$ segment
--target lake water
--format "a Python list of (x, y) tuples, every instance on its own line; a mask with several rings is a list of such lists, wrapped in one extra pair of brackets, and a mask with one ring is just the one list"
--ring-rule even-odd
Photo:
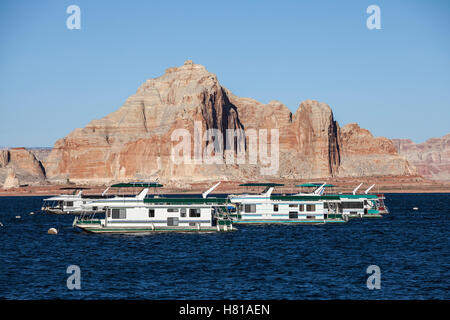
[[(0, 257), (0, 299), (450, 299), (450, 194), (387, 194), (386, 203), (392, 213), (380, 219), (354, 219), (345, 224), (330, 224), (313, 226), (291, 225), (237, 226), (239, 231), (228, 233), (194, 234), (154, 234), (142, 236), (85, 234), (72, 228), (73, 216), (55, 216), (38, 212), (43, 197), (0, 197)], [(79, 265), (81, 272), (81, 290), (69, 290), (65, 283), (69, 276), (66, 272), (68, 265)], [(378, 265), (381, 270), (381, 290), (369, 290), (366, 285), (368, 265)], [(59, 235), (46, 235), (50, 226), (59, 229)], [(419, 207), (418, 212), (411, 209), (415, 206)], [(32, 210), (37, 214), (28, 215)]]

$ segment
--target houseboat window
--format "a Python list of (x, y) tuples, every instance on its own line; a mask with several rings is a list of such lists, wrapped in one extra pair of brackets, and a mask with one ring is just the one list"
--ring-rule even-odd
[(256, 204), (246, 204), (245, 207), (245, 212), (251, 213), (255, 213), (256, 211)]
[(118, 209), (112, 209), (112, 219), (126, 219), (126, 210), (125, 208), (122, 208)]
[(273, 205), (273, 209), (276, 213), (277, 211), (278, 213), (279, 209), (278, 205)]
[(317, 205), (314, 204), (310, 204), (306, 205), (306, 211), (314, 211), (316, 210), (315, 206)]
[(342, 207), (345, 209), (363, 209), (364, 207), (363, 202), (342, 202)]
[(290, 209), (291, 208), (294, 208), (298, 206), (299, 205), (293, 204), (289, 204)]
[(304, 204), (300, 204), (299, 207), (299, 211), (304, 211)]
[(65, 202), (65, 205), (68, 207), (73, 207), (73, 201), (69, 201)]
[(194, 226), (194, 228), (197, 224), (197, 222), (189, 222), (189, 226)]
[(178, 226), (179, 222), (179, 221), (178, 217), (168, 217), (167, 220), (167, 225), (170, 226)]
[(169, 208), (168, 207), (167, 212), (177, 212), (180, 210), (177, 208)]
[(155, 217), (155, 209), (149, 209), (148, 216), (151, 218)]
[(329, 202), (324, 202), (323, 206), (324, 204), (324, 209), (328, 209), (329, 208), (328, 203)]
[(107, 209), (107, 217), (110, 218), (111, 216), (111, 209)]
[(189, 209), (189, 217), (200, 217), (200, 209), (196, 208), (194, 208), (196, 209), (193, 208)]
[(292, 212), (294, 211), (290, 212), (289, 213), (289, 219), (297, 219), (298, 217), (298, 212)]
[(315, 219), (315, 216), (309, 215), (307, 215), (307, 219)]
[(186, 217), (186, 208), (181, 208), (180, 211), (180, 216), (182, 217)]

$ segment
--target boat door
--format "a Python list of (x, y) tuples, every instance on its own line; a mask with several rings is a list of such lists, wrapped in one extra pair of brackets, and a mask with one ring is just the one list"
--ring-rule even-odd
[(167, 226), (178, 226), (179, 224), (179, 218), (177, 217), (168, 217), (167, 220)]

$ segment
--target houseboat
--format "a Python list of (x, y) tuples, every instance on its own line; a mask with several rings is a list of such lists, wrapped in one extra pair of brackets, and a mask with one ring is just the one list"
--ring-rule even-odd
[[(78, 215), (86, 213), (88, 214), (104, 212), (104, 206), (93, 206), (88, 209), (82, 206), (94, 200), (107, 199), (112, 198), (116, 195), (107, 193), (113, 185), (104, 190), (101, 194), (84, 194), (83, 191), (90, 188), (76, 187), (68, 187), (60, 188), (60, 190), (69, 190), (73, 191), (72, 194), (64, 194), (44, 199), (41, 211), (52, 214), (74, 214)], [(130, 194), (121, 196), (125, 197), (131, 197), (135, 195)]]
[[(369, 194), (369, 192), (376, 184), (371, 185), (368, 189), (364, 191), (364, 194), (357, 194), (357, 192), (363, 184), (361, 183), (353, 190), (351, 194), (345, 194), (341, 193), (337, 194), (333, 193), (329, 195), (338, 195), (342, 201), (339, 205), (339, 212), (348, 218), (353, 217), (377, 218), (382, 217), (382, 213), (389, 213), (384, 203), (384, 195), (380, 194)], [(309, 183), (305, 184), (297, 185), (297, 187), (315, 187), (316, 189), (309, 194), (323, 194), (326, 187), (335, 187), (334, 185), (326, 184)], [(305, 195), (305, 193), (298, 193), (298, 195)]]
[(227, 208), (229, 204), (228, 198), (207, 197), (218, 184), (203, 193), (201, 197), (162, 196), (157, 194), (148, 195), (149, 188), (159, 188), (163, 186), (158, 183), (142, 183), (126, 183), (112, 186), (129, 187), (139, 187), (143, 190), (134, 197), (123, 197), (117, 196), (107, 199), (97, 199), (83, 205), (86, 212), (90, 212), (92, 207), (101, 207), (105, 208), (104, 218), (99, 219), (92, 215), (86, 214), (74, 219), (73, 226), (91, 233), (141, 233), (164, 232), (206, 232), (229, 231), (235, 230), (229, 217)]
[(231, 215), (235, 224), (250, 224), (281, 223), (317, 224), (345, 222), (344, 216), (339, 211), (340, 197), (336, 195), (303, 194), (297, 195), (279, 195), (273, 194), (274, 188), (284, 184), (268, 183), (246, 183), (239, 186), (252, 187), (266, 187), (262, 193), (253, 194), (249, 193), (229, 196), (230, 202), (236, 206), (236, 212)]
[[(82, 205), (95, 198), (99, 198), (104, 197), (108, 189), (105, 190), (102, 195), (84, 195), (82, 191), (88, 188), (74, 187), (69, 187), (67, 188), (61, 188), (61, 190), (71, 190), (74, 192), (71, 194), (63, 194), (56, 196), (44, 199), (43, 202), (43, 206), (41, 207), (41, 211), (52, 214), (79, 214), (83, 213)], [(92, 207), (90, 213), (99, 212), (103, 211), (103, 207)]]

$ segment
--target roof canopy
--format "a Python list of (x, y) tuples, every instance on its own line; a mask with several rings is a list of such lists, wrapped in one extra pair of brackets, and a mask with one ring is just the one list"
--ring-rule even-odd
[(166, 197), (162, 198), (146, 198), (144, 199), (144, 203), (165, 204), (182, 204), (186, 205), (197, 204), (205, 204), (218, 205), (223, 204), (221, 205), (229, 204), (229, 199), (227, 198), (171, 198)]
[(240, 184), (240, 186), (258, 186), (271, 187), (280, 186), (284, 186), (284, 184), (270, 183), (246, 183), (244, 184)]
[(374, 194), (354, 194), (356, 195), (350, 194), (341, 194), (339, 195), (341, 198), (352, 199), (378, 199), (378, 196)]
[(163, 185), (156, 182), (131, 182), (127, 183), (120, 183), (111, 185), (111, 187), (140, 187), (144, 188), (153, 187), (163, 187)]
[(290, 195), (285, 196), (279, 195), (271, 195), (270, 199), (273, 200), (295, 201), (308, 201), (329, 200), (340, 200), (340, 199), (339, 195), (308, 195), (304, 196)]
[[(322, 185), (323, 184), (315, 183), (303, 183), (305, 184), (296, 185), (296, 187), (318, 187)], [(335, 187), (334, 185), (330, 184), (325, 184), (324, 187)]]

